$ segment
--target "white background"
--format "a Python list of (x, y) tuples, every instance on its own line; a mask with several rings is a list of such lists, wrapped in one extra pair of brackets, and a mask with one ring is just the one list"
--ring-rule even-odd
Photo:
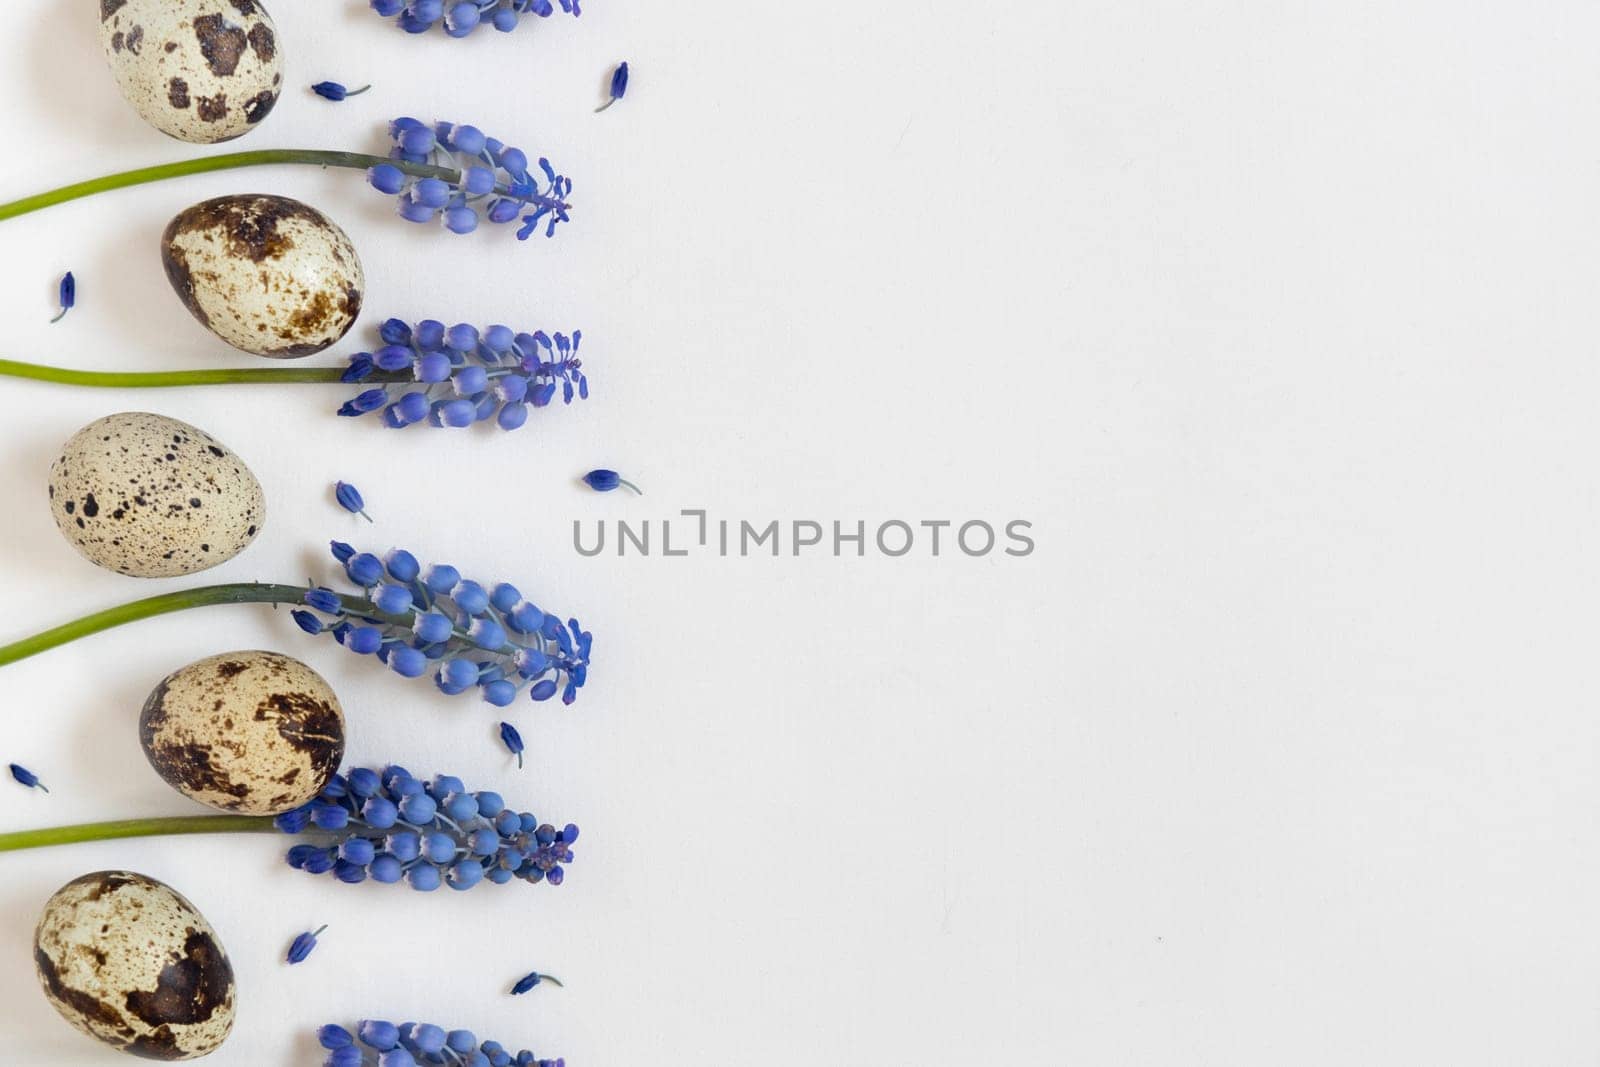
[[(567, 885), (434, 894), (314, 879), (281, 865), (273, 839), (189, 839), (80, 846), (0, 858), (0, 1024), (7, 1063), (120, 1064), (56, 1019), (37, 992), (27, 945), (38, 907), (59, 884), (90, 869), (125, 865), (173, 882), (218, 926), (239, 973), (239, 1023), (217, 1064), (316, 1063), (312, 1027), (372, 1015), (456, 1024), (589, 1067), (647, 1064), (1580, 1064), (1600, 1054), (1600, 836), (1596, 830), (1595, 309), (1600, 13), (1585, 3), (797, 3), (589, 1), (587, 15), (459, 41), (403, 36), (350, 1), (276, 0), (291, 89), (265, 125), (236, 146), (378, 147), (378, 123), (396, 112), (467, 121), (556, 161), (576, 180), (574, 223), (553, 242), (442, 235), (401, 224), (353, 172), (237, 171), (109, 195), (0, 224), (4, 355), (118, 369), (258, 365), (219, 348), (172, 297), (157, 260), (166, 219), (207, 195), (268, 190), (308, 199), (348, 228), (368, 265), (368, 314), (339, 354), (364, 347), (385, 315), (585, 330), (594, 399), (540, 415), (519, 435), (384, 430), (328, 414), (345, 394), (329, 387), (124, 394), (5, 384), (4, 632), (15, 635), (186, 581), (140, 582), (93, 570), (58, 537), (44, 501), (45, 472), (61, 441), (94, 416), (141, 406), (198, 423), (241, 452), (267, 487), (270, 521), (256, 546), (206, 579), (287, 581), (330, 574), (319, 549), (331, 535), (447, 560), (484, 579), (506, 578), (596, 631), (596, 668), (577, 706), (518, 707), (531, 758), (520, 774), (496, 746), (490, 708), (400, 680), (249, 606), (154, 620), (5, 668), (1, 756), (36, 768), (54, 793), (5, 792), (5, 828), (196, 810), (147, 769), (134, 730), (142, 697), (165, 672), (219, 650), (268, 646), (303, 657), (336, 684), (350, 718), (352, 759), (453, 772), (585, 833)], [(199, 154), (146, 128), (122, 102), (99, 57), (90, 0), (20, 0), (0, 44), (5, 199), (105, 171)], [(572, 519), (669, 517), (685, 506), (733, 519), (1031, 519), (1033, 557), (578, 558)], [(572, 479), (596, 465), (622, 468), (648, 496), (588, 495)], [(335, 510), (328, 486), (342, 476), (366, 491), (376, 528)], [(635, 75), (627, 100), (594, 117), (611, 64), (627, 57)], [(324, 77), (377, 88), (339, 106), (300, 89)], [(81, 307), (49, 327), (55, 278), (79, 275)], [(307, 964), (281, 964), (291, 936), (332, 924)], [(511, 1000), (505, 986), (535, 967), (569, 983)]]

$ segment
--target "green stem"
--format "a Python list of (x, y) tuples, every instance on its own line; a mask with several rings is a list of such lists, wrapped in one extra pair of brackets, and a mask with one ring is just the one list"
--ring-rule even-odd
[(0, 834), (0, 851), (10, 851), (90, 841), (156, 836), (240, 832), (277, 832), (271, 816), (215, 815), (136, 819), (72, 825)]
[[(304, 602), (306, 588), (301, 586), (263, 583), (234, 583), (197, 588), (157, 595), (98, 612), (0, 647), (0, 666), (10, 664), (86, 636), (139, 620), (196, 607), (232, 604), (263, 603), (300, 605)], [(356, 618), (409, 627), (414, 620), (414, 613), (395, 615), (378, 611), (370, 601), (358, 596), (340, 595), (341, 607)]]
[(195, 174), (253, 166), (291, 164), (308, 164), (364, 170), (379, 164), (391, 164), (406, 173), (420, 177), (437, 177), (453, 183), (460, 182), (460, 173), (455, 169), (407, 162), (369, 154), (302, 149), (269, 149), (229, 153), (135, 169), (69, 185), (0, 205), (0, 221), (65, 202), (105, 191)]
[(139, 620), (195, 607), (227, 604), (254, 603), (297, 604), (302, 602), (306, 590), (298, 586), (255, 583), (236, 583), (197, 588), (154, 596), (95, 613), (7, 645), (0, 646), (0, 665), (9, 664), (91, 634)]
[[(149, 372), (108, 372), (79, 370), (0, 359), (0, 376), (50, 382), (69, 385), (106, 388), (156, 388), (240, 383), (257, 384), (284, 383), (332, 383), (341, 381), (346, 368), (307, 367), (232, 368)], [(384, 375), (380, 372), (369, 379), (379, 382), (402, 379)]]

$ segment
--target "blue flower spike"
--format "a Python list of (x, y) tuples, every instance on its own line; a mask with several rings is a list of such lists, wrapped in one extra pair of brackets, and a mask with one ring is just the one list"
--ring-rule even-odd
[(49, 789), (41, 783), (37, 775), (28, 769), (16, 763), (10, 763), (9, 772), (15, 781), (28, 788), (36, 788), (48, 794)]
[[(557, 172), (548, 159), (540, 157), (532, 168), (528, 154), (487, 135), (475, 126), (440, 122), (430, 126), (412, 117), (401, 117), (390, 122), (391, 159), (400, 164), (438, 168), (433, 176), (417, 177), (388, 162), (368, 168), (368, 182), (380, 192), (395, 197), (397, 214), (414, 223), (437, 223), (460, 235), (474, 231), (483, 220), (498, 226), (521, 220), (516, 236), (523, 241), (542, 228), (548, 238), (554, 236), (558, 224), (570, 221), (572, 181)], [(456, 7), (473, 8), (472, 0), (461, 0)]]
[(524, 995), (542, 982), (547, 982), (558, 987), (563, 987), (563, 983), (553, 976), (536, 972), (531, 972), (516, 982), (510, 990), (511, 995)]
[(407, 550), (395, 548), (381, 558), (339, 541), (329, 545), (351, 582), (362, 589), (360, 597), (340, 597), (331, 590), (312, 587), (302, 598), (313, 627), (295, 618), (308, 633), (329, 633), (353, 654), (373, 655), (401, 676), (416, 677), (431, 673), (437, 687), (449, 696), (477, 688), (485, 701), (496, 707), (507, 707), (525, 691), (532, 700), (543, 701), (560, 692), (564, 704), (571, 705), (586, 682), (594, 637), (572, 617), (563, 622), (528, 600), (513, 584), (502, 582), (488, 586), (463, 578), (454, 567), (440, 564), (425, 567)]
[(494, 1039), (480, 1042), (474, 1032), (463, 1029), (447, 1030), (434, 1024), (406, 1022), (399, 1025), (381, 1020), (363, 1020), (352, 1030), (335, 1024), (324, 1025), (317, 1032), (318, 1041), (329, 1054), (323, 1062), (325, 1067), (413, 1067), (419, 1064), (451, 1064), (460, 1067), (566, 1067), (564, 1058), (538, 1058), (530, 1050), (513, 1051)]
[(492, 26), (497, 31), (510, 33), (517, 28), (523, 16), (549, 17), (558, 9), (575, 17), (581, 16), (581, 0), (491, 0), (370, 0), (370, 6), (380, 17), (393, 18), (401, 29), (412, 34), (426, 33), (436, 25), (441, 26), (449, 37), (458, 38), (467, 36), (480, 27)]
[(335, 485), (335, 498), (339, 505), (347, 511), (353, 514), (358, 514), (370, 522), (374, 521), (365, 510), (364, 500), (357, 487), (339, 480)]
[(64, 274), (59, 283), (58, 292), (59, 312), (49, 321), (53, 324), (60, 321), (75, 305), (76, 290), (75, 279), (73, 272), (69, 271)]
[(370, 84), (352, 90), (346, 88), (343, 84), (332, 81), (324, 81), (311, 85), (311, 91), (327, 100), (338, 102), (365, 92), (371, 88)]
[(525, 746), (522, 738), (516, 728), (510, 722), (500, 722), (499, 735), (507, 750), (516, 757), (518, 768), (522, 769), (524, 764), (523, 755)]
[(565, 880), (565, 867), (575, 860), (571, 847), (580, 833), (573, 823), (558, 829), (531, 814), (512, 811), (497, 792), (469, 792), (460, 779), (445, 774), (423, 781), (401, 767), (392, 765), (380, 768), (355, 768), (337, 777), (310, 803), (274, 818), (275, 827), (289, 835), (311, 834), (314, 840), (293, 845), (285, 854), (289, 866), (314, 874), (331, 874), (350, 885), (369, 880), (384, 884), (405, 883), (418, 892), (433, 892), (444, 886), (463, 892), (485, 881), (500, 885), (516, 880), (560, 886)]
[(624, 60), (613, 71), (609, 89), (609, 97), (606, 102), (595, 109), (596, 113), (605, 111), (616, 102), (624, 97), (628, 86), (629, 74), (629, 64)]
[(383, 371), (383, 376), (340, 408), (338, 414), (347, 418), (376, 413), (385, 426), (398, 430), (415, 424), (460, 428), (491, 420), (507, 432), (523, 427), (532, 409), (550, 406), (559, 391), (563, 405), (589, 397), (589, 385), (580, 355), (582, 331), (518, 333), (499, 323), (482, 329), (462, 322), (450, 327), (431, 318), (412, 324), (391, 317), (379, 329), (380, 348), (353, 355), (342, 377), (349, 384), (367, 382)]
[(622, 478), (615, 470), (601, 469), (595, 469), (584, 475), (582, 481), (596, 492), (609, 492), (621, 487), (625, 487), (638, 495), (643, 495), (641, 490), (631, 482)]
[(286, 954), (286, 962), (291, 965), (297, 964), (305, 960), (316, 947), (318, 942), (318, 937), (328, 928), (326, 924), (314, 931), (304, 932), (295, 937)]

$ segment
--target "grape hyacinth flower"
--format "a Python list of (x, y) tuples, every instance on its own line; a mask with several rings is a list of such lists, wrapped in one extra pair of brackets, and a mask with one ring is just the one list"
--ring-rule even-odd
[(0, 376), (101, 388), (152, 388), (228, 384), (329, 383), (364, 387), (337, 410), (345, 418), (375, 413), (380, 424), (397, 429), (418, 423), (438, 427), (463, 427), (490, 420), (507, 432), (525, 426), (532, 409), (550, 406), (559, 394), (563, 404), (589, 397), (589, 385), (579, 352), (583, 333), (517, 332), (499, 323), (480, 329), (464, 322), (449, 327), (437, 320), (425, 319), (413, 324), (391, 317), (377, 331), (383, 344), (374, 351), (354, 353), (343, 368), (281, 367), (142, 372), (83, 371), (0, 359)]
[[(397, 26), (409, 33), (421, 35), (439, 24), (449, 36), (457, 38), (465, 37), (481, 26), (490, 26), (501, 32), (510, 32), (516, 29), (523, 15), (532, 15), (548, 19), (557, 8), (550, 0), (370, 0), (371, 7), (379, 16), (396, 19)], [(581, 0), (557, 0), (561, 10), (576, 17), (581, 15)]]
[(380, 768), (357, 768), (336, 776), (316, 799), (302, 807), (275, 817), (275, 825), (286, 834), (313, 836), (315, 842), (295, 844), (285, 855), (289, 866), (313, 874), (329, 873), (346, 884), (371, 880), (388, 885), (403, 881), (416, 891), (431, 892), (443, 885), (462, 892), (486, 881), (501, 885), (515, 880), (561, 886), (580, 830), (572, 823), (559, 830), (529, 814), (509, 810), (497, 792), (468, 792), (460, 779), (442, 774), (424, 782), (397, 765)]
[(331, 81), (324, 81), (311, 85), (311, 90), (316, 94), (331, 101), (339, 102), (353, 96), (362, 94), (371, 88), (370, 84), (354, 90), (348, 89), (340, 83)]
[(447, 1031), (433, 1024), (406, 1022), (398, 1025), (383, 1020), (362, 1020), (353, 1031), (332, 1023), (318, 1029), (319, 1044), (329, 1052), (323, 1067), (415, 1067), (422, 1064), (449, 1064), (458, 1067), (566, 1067), (564, 1058), (544, 1059), (527, 1050), (512, 1052), (497, 1041), (487, 1040), (480, 1042), (473, 1032), (461, 1029)]
[(291, 965), (297, 964), (305, 960), (317, 945), (319, 935), (328, 928), (326, 924), (314, 931), (304, 932), (295, 937), (286, 954), (286, 962)]
[(8, 768), (11, 775), (15, 781), (27, 788), (36, 788), (48, 794), (49, 789), (41, 783), (37, 775), (28, 769), (16, 763), (11, 763)]
[(596, 108), (596, 113), (602, 112), (624, 97), (628, 86), (629, 74), (629, 64), (624, 60), (614, 69), (609, 88), (609, 96), (606, 102)]
[(358, 489), (353, 485), (339, 480), (335, 485), (335, 499), (340, 506), (347, 511), (361, 516), (372, 522), (371, 516), (365, 511), (364, 500)]
[(583, 333), (517, 333), (500, 324), (481, 331), (467, 323), (448, 327), (433, 319), (412, 325), (391, 318), (379, 330), (385, 345), (375, 352), (352, 355), (345, 379), (366, 384), (380, 370), (405, 377), (372, 386), (342, 406), (338, 413), (349, 418), (377, 412), (385, 426), (397, 429), (422, 422), (435, 427), (463, 427), (491, 419), (503, 430), (512, 431), (526, 424), (531, 408), (548, 407), (559, 390), (563, 404), (588, 397), (589, 389), (579, 353)]
[(453, 566), (437, 564), (424, 569), (410, 551), (392, 548), (382, 559), (335, 541), (330, 547), (352, 583), (362, 588), (364, 599), (356, 603), (325, 588), (308, 590), (303, 600), (318, 615), (295, 619), (308, 633), (330, 632), (339, 643), (357, 655), (374, 655), (403, 677), (431, 674), (438, 689), (451, 696), (476, 688), (491, 706), (506, 707), (526, 691), (534, 702), (546, 700), (560, 692), (564, 703), (571, 704), (586, 680), (593, 639), (573, 618), (564, 623), (536, 606), (508, 582), (486, 586), (461, 576)]
[(609, 492), (621, 487), (626, 487), (637, 495), (643, 495), (641, 490), (635, 485), (622, 477), (615, 470), (601, 469), (590, 470), (581, 480), (596, 492)]
[(536, 972), (531, 972), (516, 982), (510, 990), (511, 995), (524, 995), (542, 982), (547, 982), (558, 987), (563, 987), (563, 983), (553, 976)]
[(475, 690), (494, 707), (506, 707), (525, 691), (533, 701), (546, 701), (558, 693), (569, 706), (586, 682), (593, 638), (573, 617), (564, 622), (535, 605), (509, 583), (482, 584), (462, 577), (453, 565), (437, 564), (424, 568), (408, 550), (392, 549), (382, 559), (336, 540), (330, 549), (359, 592), (341, 594), (324, 587), (258, 583), (229, 583), (160, 594), (84, 617), (0, 647), (0, 666), (122, 624), (190, 608), (225, 604), (266, 603), (297, 606), (289, 615), (299, 628), (312, 636), (327, 633), (353, 654), (374, 656), (404, 678), (431, 674), (440, 691), (453, 695)]
[(73, 272), (67, 271), (61, 279), (58, 288), (59, 312), (50, 320), (51, 324), (58, 322), (75, 306), (76, 287)]
[(520, 220), (517, 236), (525, 241), (542, 224), (547, 236), (553, 236), (557, 223), (569, 221), (571, 180), (557, 172), (547, 159), (539, 158), (535, 173), (526, 154), (470, 126), (441, 123), (431, 127), (413, 118), (402, 116), (389, 124), (391, 147), (388, 157), (361, 153), (302, 149), (270, 149), (225, 153), (117, 173), (0, 204), (0, 221), (99, 192), (193, 174), (259, 165), (302, 164), (363, 170), (374, 187), (397, 198), (398, 213), (412, 222), (440, 221), (450, 231), (464, 234), (476, 229), (481, 218), (500, 225)]
[[(413, 118), (401, 117), (390, 124), (392, 163), (380, 163), (368, 169), (368, 182), (379, 191), (397, 198), (397, 212), (406, 220), (422, 224), (441, 220), (446, 229), (459, 234), (471, 233), (483, 219), (498, 225), (521, 220), (516, 236), (524, 241), (544, 223), (545, 236), (553, 237), (558, 224), (567, 221), (572, 181), (557, 173), (546, 158), (536, 161), (545, 183), (530, 171), (527, 154), (483, 133), (477, 127), (441, 122), (431, 127)], [(433, 166), (456, 173), (454, 180), (435, 176), (419, 177), (395, 163)]]

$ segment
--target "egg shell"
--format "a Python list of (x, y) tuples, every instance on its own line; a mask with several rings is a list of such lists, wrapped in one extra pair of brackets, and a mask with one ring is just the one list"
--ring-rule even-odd
[(338, 341), (356, 321), (362, 305), (365, 278), (357, 253), (344, 231), (318, 210), (294, 199), (266, 194), (245, 194), (213, 198), (186, 209), (170, 222), (162, 237), (162, 260), (170, 283), (193, 316), (226, 343), (245, 351), (272, 358), (295, 358), (319, 352)]
[(326, 681), (310, 667), (290, 657), (267, 651), (241, 651), (210, 656), (172, 673), (147, 697), (140, 719), (140, 739), (147, 759), (160, 776), (177, 790), (202, 803), (227, 811), (260, 815), (280, 814), (312, 800), (338, 771), (345, 749), (344, 715), (336, 696)]
[(257, 0), (100, 0), (100, 41), (123, 95), (145, 120), (163, 132), (189, 143), (216, 143), (241, 136), (263, 120), (276, 105), (283, 83), (282, 60), (274, 21)]
[(138, 873), (114, 870), (87, 874), (63, 886), (47, 902), (34, 934), (34, 956), (39, 979), (47, 999), (66, 1020), (88, 1035), (114, 1047), (148, 1059), (183, 1060), (207, 1055), (224, 1043), (235, 1017), (235, 984), (232, 966), (212, 927), (190, 902), (164, 883)]
[(56, 525), (83, 556), (102, 567), (135, 577), (166, 577), (196, 573), (231, 559), (254, 540), (264, 522), (265, 502), (261, 486), (244, 462), (214, 437), (188, 424), (155, 413), (130, 412), (110, 415), (89, 424), (67, 441), (49, 473), (49, 496)]

